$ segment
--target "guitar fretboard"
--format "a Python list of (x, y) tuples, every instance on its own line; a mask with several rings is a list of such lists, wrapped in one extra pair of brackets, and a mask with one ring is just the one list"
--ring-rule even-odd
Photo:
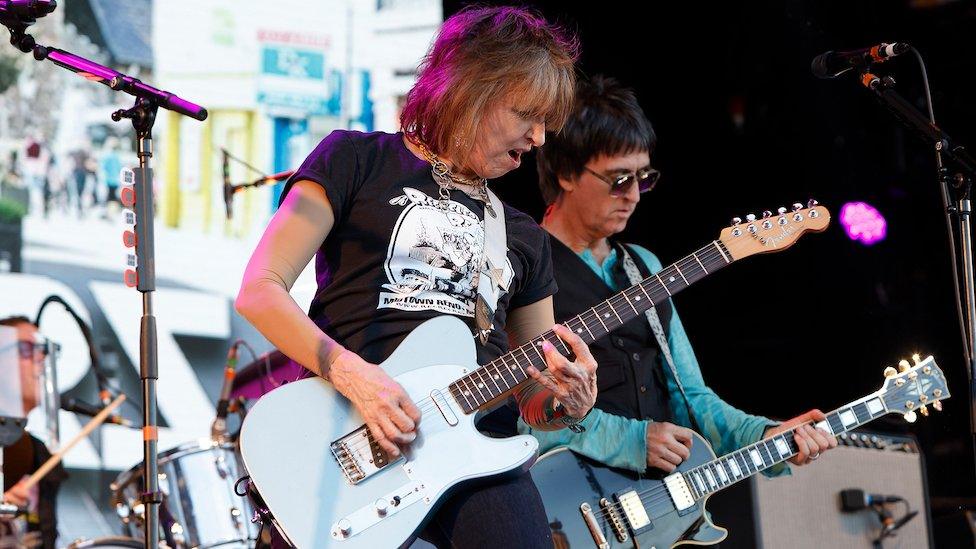
[[(731, 263), (734, 259), (721, 241), (716, 240), (684, 258), (564, 323), (570, 329), (588, 344), (600, 338), (697, 281)], [(566, 356), (571, 354), (570, 348), (550, 330), (452, 383), (448, 389), (466, 413), (472, 413), (486, 404), (506, 395), (531, 376), (525, 370), (531, 366), (542, 372), (546, 367), (542, 346), (545, 340)]]
[[(797, 447), (794, 441), (793, 430), (765, 439), (687, 471), (683, 475), (696, 500), (704, 497), (789, 459), (798, 453)], [(816, 425), (836, 436), (865, 424), (887, 413), (887, 409), (880, 394), (876, 393), (827, 414), (826, 421)]]

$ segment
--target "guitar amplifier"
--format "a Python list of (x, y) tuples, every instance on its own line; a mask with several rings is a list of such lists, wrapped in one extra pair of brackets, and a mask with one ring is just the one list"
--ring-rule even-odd
[[(720, 544), (723, 549), (774, 549), (871, 548), (881, 529), (879, 518), (871, 507), (850, 513), (841, 511), (840, 492), (850, 488), (862, 489), (865, 493), (902, 496), (918, 515), (900, 528), (894, 537), (885, 538), (882, 545), (887, 549), (900, 549), (932, 547), (931, 522), (923, 459), (913, 438), (858, 431), (838, 436), (839, 445), (812, 464), (802, 467), (792, 467), (792, 476), (771, 479), (757, 475), (710, 497), (708, 505), (714, 524), (729, 528), (729, 537)], [(896, 520), (905, 514), (905, 506), (901, 503), (886, 504)]]

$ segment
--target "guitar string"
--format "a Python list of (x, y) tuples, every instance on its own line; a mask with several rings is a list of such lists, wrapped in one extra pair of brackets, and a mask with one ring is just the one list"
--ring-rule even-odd
[[(630, 287), (616, 294), (610, 298), (574, 317), (565, 323), (567, 325), (574, 321), (578, 322), (583, 327), (592, 334), (593, 329), (599, 330), (601, 325), (606, 328), (603, 320), (598, 320), (599, 324), (595, 325), (591, 328), (582, 317), (588, 312), (592, 311), (597, 318), (602, 317), (608, 319), (613, 318), (607, 311), (613, 312), (614, 316), (619, 317), (617, 311), (626, 304), (633, 308), (634, 306), (624, 295), (631, 290), (637, 290), (646, 295), (648, 294), (647, 289), (642, 287), (644, 283), (656, 277), (662, 288), (656, 289), (649, 293), (659, 294), (661, 289), (665, 289), (667, 287), (660, 275), (670, 270), (676, 270), (678, 275), (684, 279), (681, 268), (682, 267), (696, 266), (699, 262), (704, 263), (712, 263), (717, 261), (721, 256), (722, 262), (718, 268), (726, 265), (731, 262), (727, 260), (725, 255), (719, 250), (718, 243), (721, 241), (715, 240), (711, 245), (707, 245), (698, 251), (691, 254), (677, 261), (655, 274), (645, 278), (641, 282)], [(453, 386), (463, 379), (468, 378), (476, 374), (481, 378), (481, 386), (474, 386), (480, 391), (482, 386), (488, 388), (484, 375), (485, 367), (499, 362), (511, 371), (513, 369), (505, 363), (504, 356), (513, 355), (520, 351), (525, 355), (529, 356), (524, 347), (528, 346), (532, 348), (544, 359), (534, 342), (544, 339), (549, 340), (556, 340), (569, 350), (566, 344), (559, 339), (551, 329), (543, 334), (523, 344), (484, 366), (480, 366), (469, 374), (452, 383)], [(422, 415), (438, 408), (432, 397), (427, 397), (419, 401), (415, 402)], [(367, 436), (364, 441), (360, 441), (348, 447), (349, 449), (360, 450), (376, 443), (370, 430), (367, 428)], [(505, 391), (514, 389), (529, 377), (519, 381), (513, 372), (511, 377), (516, 381), (516, 385), (505, 390)], [(471, 395), (471, 400), (477, 403), (478, 401), (473, 391), (467, 388), (467, 393)], [(663, 301), (664, 295), (656, 295), (651, 297), (652, 301), (659, 302), (659, 300)], [(711, 271), (704, 270), (701, 264), (696, 267), (706, 275)], [(698, 280), (689, 281), (681, 290)], [(669, 279), (678, 280), (672, 275), (667, 275)], [(449, 391), (449, 388), (440, 388), (439, 391)], [(462, 396), (467, 400), (467, 396), (462, 389)], [(665, 291), (664, 294), (670, 297), (670, 291)], [(505, 380), (504, 376), (497, 374), (501, 380)], [(632, 291), (632, 295), (637, 294), (637, 291)], [(515, 359), (516, 365), (518, 365), (518, 359)], [(459, 405), (462, 403), (455, 398)], [(495, 365), (496, 372), (499, 366)], [(533, 365), (530, 357), (529, 362)], [(603, 338), (606, 334), (599, 336)], [(642, 286), (639, 290), (637, 286)], [(494, 379), (489, 376), (489, 380)], [(426, 401), (430, 401), (429, 405)]]
[[(632, 286), (575, 317), (566, 322), (567, 325), (576, 322), (580, 324), (577, 333), (585, 327), (592, 335), (594, 329), (598, 331), (600, 328), (595, 324), (591, 330), (589, 325), (582, 317), (590, 311), (596, 316), (608, 319), (612, 318), (608, 311), (613, 312), (613, 315), (619, 318), (617, 311), (626, 304), (633, 308), (635, 305), (624, 296), (629, 290), (632, 295), (636, 295), (640, 292), (646, 295), (648, 294), (647, 290), (642, 288), (638, 290), (638, 286), (653, 278), (659, 278), (658, 283), (662, 285), (662, 289), (656, 289), (650, 293), (660, 294), (663, 288), (664, 282), (660, 277), (660, 273), (664, 273), (677, 267), (677, 275), (681, 276), (681, 268), (683, 265), (687, 271), (691, 273), (688, 269), (689, 265), (693, 266), (700, 261), (711, 263), (719, 259), (720, 255), (718, 248), (715, 245), (707, 246), (707, 251), (701, 253), (701, 258), (696, 259), (698, 252), (689, 255), (676, 262), (672, 265), (662, 270), (655, 276), (645, 278), (641, 283)], [(512, 372), (512, 379), (516, 381), (515, 387), (508, 387), (506, 391), (515, 388), (527, 378), (520, 380), (515, 374), (512, 367), (507, 365), (504, 360), (504, 356), (513, 355), (521, 351), (525, 356), (529, 356), (524, 347), (532, 347), (539, 357), (544, 360), (543, 356), (533, 343), (543, 339), (560, 341), (553, 331), (550, 330), (500, 357), (491, 362), (486, 366), (495, 365), (496, 372), (500, 369), (496, 363), (499, 362)], [(497, 379), (507, 380), (500, 373), (496, 373), (497, 378), (489, 375), (487, 380), (485, 379), (485, 365), (458, 380), (468, 378), (469, 382), (476, 373), (480, 380), (474, 384), (474, 388), (480, 393), (483, 387), (490, 392), (489, 386), (487, 382), (491, 380), (498, 386)], [(427, 397), (415, 403), (420, 409), (422, 414), (438, 408), (432, 397)], [(376, 442), (371, 432), (367, 429), (367, 436), (365, 440), (361, 440), (348, 448), (352, 449), (359, 450), (366, 446), (370, 446)], [(464, 388), (458, 387), (462, 395), (467, 401), (470, 394), (471, 400), (477, 403), (478, 399), (471, 387)], [(651, 297), (652, 301), (663, 300), (665, 295), (660, 295), (655, 298)], [(598, 320), (599, 324), (606, 328), (606, 323), (602, 320)], [(448, 388), (441, 388), (440, 391), (448, 391)], [(672, 279), (676, 280), (672, 275), (665, 275)], [(569, 350), (565, 343), (562, 343), (563, 347)], [(702, 270), (701, 264), (697, 269)], [(664, 291), (669, 297), (670, 293)], [(705, 269), (704, 274), (709, 273)], [(531, 358), (529, 358), (530, 364), (532, 364)], [(518, 358), (515, 365), (518, 365)], [(483, 392), (481, 397), (484, 398)], [(429, 405), (426, 401), (430, 401)], [(684, 265), (681, 263), (688, 263)]]
[[(719, 485), (720, 489), (726, 487), (747, 477), (752, 476), (776, 464), (786, 461), (799, 453), (794, 449), (796, 446), (794, 435), (797, 427), (788, 431), (781, 433), (775, 436), (781, 436), (787, 440), (791, 454), (785, 457), (781, 454), (781, 459), (772, 465), (768, 465), (761, 469), (757, 469), (754, 473), (747, 468), (748, 474), (739, 476), (741, 477), (727, 483), (723, 486)], [(737, 454), (743, 454), (743, 462), (747, 463), (751, 463), (755, 466), (754, 462), (748, 459), (748, 450), (759, 445), (758, 442), (705, 463), (682, 473), (684, 477), (696, 471), (709, 471), (707, 465), (711, 464), (717, 467), (721, 466), (721, 461)], [(669, 493), (659, 493), (663, 490), (667, 490), (666, 486), (662, 484), (641, 492), (637, 493), (642, 503), (653, 505), (670, 498)], [(603, 510), (604, 508), (600, 506), (600, 518), (597, 520), (602, 520), (602, 525), (607, 525), (614, 520), (609, 516), (609, 511)], [(624, 505), (620, 503), (614, 503), (609, 507), (613, 507), (615, 512), (623, 512)], [(829, 416), (838, 413), (841, 408), (825, 415)], [(846, 432), (851, 430), (845, 426), (842, 432)], [(771, 440), (776, 437), (772, 437), (759, 442)], [(812, 421), (806, 425), (816, 425)], [(871, 417), (870, 421), (877, 418)], [(708, 484), (702, 484), (707, 488)], [(710, 493), (713, 493), (718, 490), (714, 490)], [(765, 451), (769, 452), (768, 447)], [(859, 424), (864, 424), (863, 423), (859, 421)], [(853, 406), (848, 407), (853, 409)]]
[[(670, 495), (667, 491), (667, 487), (662, 483), (645, 491), (637, 493), (642, 504), (647, 507), (670, 499)], [(739, 478), (727, 483), (723, 486), (718, 483), (715, 484), (721, 488), (727, 487), (734, 483), (759, 473), (781, 462), (786, 461), (798, 453), (792, 450), (796, 443), (793, 438), (794, 429), (777, 435), (781, 435), (789, 440), (791, 454), (775, 462), (771, 465), (767, 465), (762, 469), (758, 469), (754, 472), (747, 469), (748, 473), (744, 475), (740, 475)], [(695, 467), (680, 474), (684, 477), (696, 471), (708, 471), (707, 465), (721, 466), (721, 461), (737, 453), (741, 453), (757, 444), (757, 443), (740, 449)], [(601, 526), (606, 526), (612, 522), (616, 522), (610, 515), (610, 510), (606, 509), (602, 506), (598, 505), (597, 507), (602, 510), (598, 513)], [(615, 502), (609, 505), (615, 513), (625, 513), (625, 503)], [(664, 515), (660, 515), (652, 518), (659, 518)], [(691, 481), (684, 479), (690, 485)], [(700, 499), (709, 494), (703, 494)], [(669, 510), (668, 513), (675, 511)]]
[[(771, 437), (768, 439), (764, 439), (758, 442), (730, 453), (689, 470), (681, 475), (687, 475), (697, 470), (700, 471), (705, 471), (709, 470), (706, 466), (710, 464), (720, 465), (720, 461), (736, 454), (744, 454), (743, 461), (747, 463), (752, 462), (745, 456), (749, 456), (747, 450), (758, 446), (760, 442), (771, 440), (776, 437)], [(781, 436), (785, 439), (787, 439), (789, 449), (792, 453), (774, 464), (787, 460), (799, 453), (793, 449), (796, 447), (794, 435), (795, 431), (800, 427), (796, 427), (788, 431), (781, 433), (775, 436)], [(650, 502), (656, 499), (660, 499), (661, 494), (655, 493), (666, 489), (665, 485), (662, 484), (638, 493), (638, 496), (646, 496), (640, 498), (642, 503), (646, 500)], [(839, 413), (846, 408), (853, 410), (854, 407), (861, 403), (860, 402), (837, 409), (826, 414), (828, 417)], [(601, 519), (603, 519), (605, 524), (612, 520), (605, 511), (600, 511)], [(760, 472), (758, 468), (756, 472), (750, 472), (731, 483), (726, 484), (726, 486), (730, 485), (737, 481)], [(862, 425), (877, 418), (868, 411), (869, 419), (866, 421), (862, 422), (858, 419), (858, 425)], [(616, 507), (615, 511), (623, 511), (623, 505), (615, 502), (612, 506)], [(849, 431), (852, 427), (843, 426), (841, 433)], [(815, 422), (811, 422), (806, 425), (815, 425)], [(669, 494), (663, 494), (665, 497), (670, 498)], [(770, 465), (761, 470), (771, 467), (773, 466)], [(769, 454), (769, 448), (765, 449)], [(833, 435), (836, 439), (837, 434)], [(779, 453), (778, 448), (776, 453)], [(751, 463), (755, 466), (754, 462)]]

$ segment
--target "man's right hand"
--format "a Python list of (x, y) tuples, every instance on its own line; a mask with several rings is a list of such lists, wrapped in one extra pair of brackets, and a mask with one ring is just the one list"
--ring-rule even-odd
[(669, 473), (673, 472), (679, 464), (689, 457), (693, 439), (694, 432), (690, 429), (665, 422), (652, 422), (648, 423), (646, 432), (647, 466), (657, 468)]
[(27, 507), (30, 501), (30, 492), (26, 487), (27, 477), (25, 477), (3, 494), (3, 502), (15, 505), (18, 507)]
[(338, 391), (351, 401), (363, 418), (375, 441), (388, 453), (393, 456), (400, 456), (400, 450), (397, 445), (410, 444), (416, 437), (416, 431), (422, 414), (401, 386), (380, 367), (364, 360), (355, 353), (345, 350), (334, 359), (329, 368), (328, 377)]

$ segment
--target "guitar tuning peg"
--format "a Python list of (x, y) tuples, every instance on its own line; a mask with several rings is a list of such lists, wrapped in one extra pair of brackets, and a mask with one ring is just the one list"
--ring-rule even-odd
[(889, 378), (893, 377), (897, 375), (897, 371), (894, 367), (888, 366), (883, 370), (883, 374), (885, 378)]
[(920, 363), (920, 355), (917, 353), (916, 353), (911, 356), (912, 361), (917, 365)]
[(899, 361), (898, 366), (900, 372), (904, 372), (910, 369), (911, 367), (910, 363), (906, 360), (902, 359), (904, 360)]
[(937, 411), (941, 412), (943, 410), (943, 406), (941, 402), (942, 401), (936, 401), (932, 403), (933, 408)]
[(808, 208), (812, 208), (818, 205), (819, 204), (817, 200), (813, 199), (809, 199), (808, 202), (807, 206)]
[(764, 210), (766, 211), (763, 211), (762, 216), (764, 219), (772, 216), (772, 212), (768, 210)]
[(733, 217), (732, 219), (732, 223), (733, 225), (737, 225), (741, 224), (742, 220), (740, 217)]
[(777, 210), (777, 213), (781, 215), (785, 214), (787, 212), (787, 208), (783, 207), (779, 207)]
[(746, 219), (750, 223), (755, 221), (756, 219), (756, 215), (751, 213), (749, 214), (747, 214)]
[(798, 211), (803, 208), (803, 205), (802, 204), (797, 202), (798, 203), (794, 203), (792, 206), (793, 211)]
[(918, 410), (922, 415), (927, 417), (930, 414), (926, 405), (922, 405)]
[(906, 412), (903, 416), (905, 420), (909, 423), (914, 423), (917, 419), (917, 414), (913, 411), (908, 411), (910, 412)]

